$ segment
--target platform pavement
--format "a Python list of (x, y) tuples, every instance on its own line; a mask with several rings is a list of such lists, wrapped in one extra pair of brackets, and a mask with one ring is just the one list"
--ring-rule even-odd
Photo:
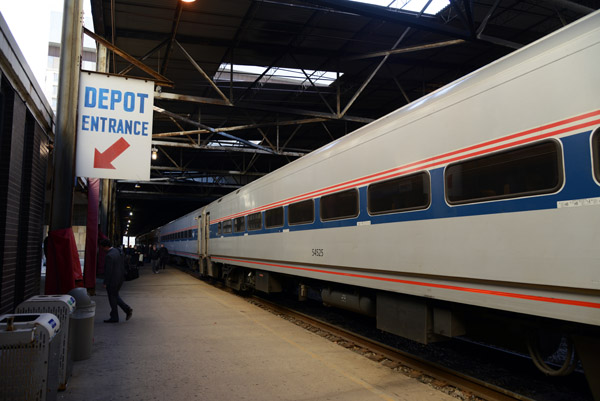
[(154, 275), (147, 265), (141, 271), (140, 279), (124, 283), (121, 296), (133, 309), (133, 317), (127, 322), (121, 310), (119, 324), (103, 323), (109, 316), (109, 306), (105, 291), (99, 282), (97, 293), (93, 298), (96, 303), (93, 350), (89, 360), (75, 362), (67, 390), (59, 393), (58, 401), (97, 401), (120, 400), (135, 401), (166, 400), (170, 401), (209, 400), (292, 400), (296, 401), (321, 400), (365, 401), (376, 400), (457, 400), (426, 385), (344, 348), (266, 311), (240, 298), (225, 292), (174, 268), (169, 268)]

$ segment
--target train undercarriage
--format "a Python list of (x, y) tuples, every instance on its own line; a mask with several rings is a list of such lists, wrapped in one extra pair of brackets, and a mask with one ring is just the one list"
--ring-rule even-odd
[[(592, 326), (527, 315), (409, 295), (351, 286), (237, 266), (211, 262), (208, 257), (200, 261), (185, 260), (186, 268), (197, 272), (201, 277), (222, 281), (224, 285), (238, 292), (286, 293), (295, 295), (300, 300), (311, 300), (373, 318), (378, 329), (424, 344), (442, 341), (457, 337), (462, 337), (529, 356), (537, 368), (548, 376), (562, 376), (570, 374), (576, 369), (583, 369), (594, 399), (600, 400), (600, 341), (600, 330)], [(547, 357), (553, 355), (552, 362), (547, 362)], [(556, 355), (561, 359), (557, 364)]]

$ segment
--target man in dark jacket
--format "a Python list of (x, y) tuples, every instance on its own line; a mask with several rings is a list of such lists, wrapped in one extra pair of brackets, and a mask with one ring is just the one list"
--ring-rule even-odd
[(100, 247), (107, 252), (105, 258), (104, 283), (104, 287), (106, 288), (110, 307), (111, 305), (110, 319), (104, 320), (107, 323), (115, 323), (119, 322), (118, 309), (119, 306), (126, 314), (126, 320), (130, 319), (132, 315), (132, 308), (123, 301), (119, 295), (119, 291), (123, 283), (125, 274), (123, 258), (119, 251), (111, 246), (110, 240), (104, 239), (100, 241)]
[(159, 272), (159, 254), (155, 244), (153, 244), (149, 252), (150, 262), (151, 260), (151, 265), (153, 273), (158, 274)]
[(164, 245), (165, 244), (161, 244), (159, 249), (158, 252), (160, 261), (159, 264), (159, 268), (161, 269), (165, 269), (167, 260), (168, 260), (169, 255), (168, 250)]

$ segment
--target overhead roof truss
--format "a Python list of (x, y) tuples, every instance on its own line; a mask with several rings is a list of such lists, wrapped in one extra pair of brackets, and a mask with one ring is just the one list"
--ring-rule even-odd
[[(144, 73), (156, 80), (153, 144), (158, 150), (158, 159), (152, 162), (152, 181), (137, 184), (119, 182), (117, 189), (124, 199), (137, 199), (142, 206), (140, 191), (149, 196), (175, 200), (190, 207), (206, 203), (386, 114), (592, 11), (598, 3), (587, 0), (451, 0), (450, 5), (434, 16), (343, 0), (205, 0), (183, 5), (179, 0), (91, 0), (97, 40), (114, 52), (110, 74), (124, 75)], [(272, 67), (297, 69), (306, 77), (305, 83), (293, 85), (274, 79), (264, 80), (265, 76)], [(233, 65), (255, 65), (264, 67), (264, 71), (249, 80), (242, 80), (233, 73)], [(337, 75), (330, 87), (317, 86), (308, 71), (331, 71)], [(228, 81), (214, 80), (218, 69), (227, 64), (231, 68)], [(187, 198), (181, 194), (187, 190), (192, 196)]]

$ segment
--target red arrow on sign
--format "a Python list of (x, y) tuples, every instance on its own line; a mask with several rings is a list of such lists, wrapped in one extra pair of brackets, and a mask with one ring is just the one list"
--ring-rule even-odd
[(122, 138), (121, 138), (102, 153), (95, 149), (94, 160), (94, 168), (111, 169), (116, 169), (111, 163), (130, 146), (128, 142)]

